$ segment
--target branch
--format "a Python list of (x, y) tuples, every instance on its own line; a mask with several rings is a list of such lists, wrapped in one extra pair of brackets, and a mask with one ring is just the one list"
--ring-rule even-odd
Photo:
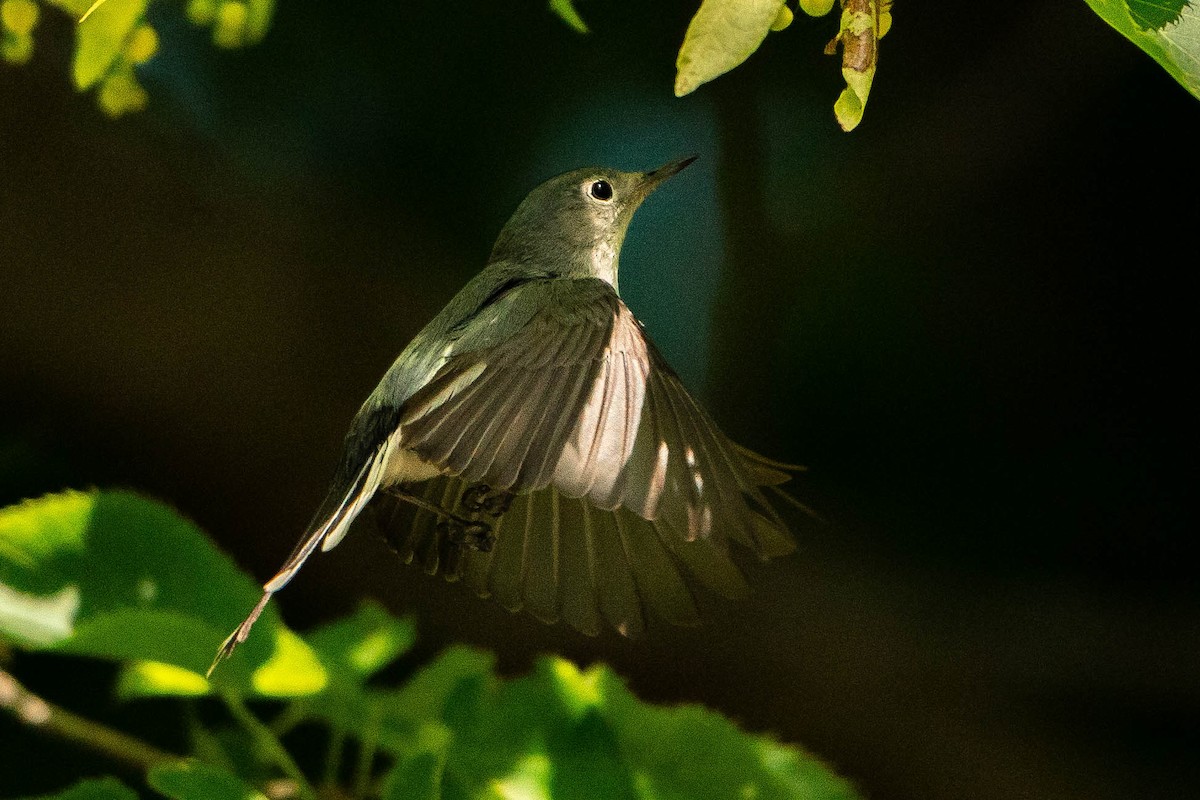
[(46, 701), (28, 690), (6, 671), (0, 668), (0, 709), (8, 712), (25, 725), (112, 757), (145, 772), (157, 764), (182, 760), (182, 756), (162, 751), (147, 743), (99, 723), (79, 716)]

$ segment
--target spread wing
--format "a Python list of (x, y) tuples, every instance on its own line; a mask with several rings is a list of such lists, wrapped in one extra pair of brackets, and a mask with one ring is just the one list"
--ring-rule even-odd
[(764, 558), (790, 552), (794, 546), (784, 524), (760, 488), (784, 482), (788, 474), (731, 442), (694, 401), (612, 288), (600, 281), (550, 281), (516, 291), (549, 293), (536, 298), (539, 309), (522, 328), (494, 345), (454, 355), (400, 410), (401, 444), (449, 473), (416, 487), (428, 502), (453, 511), (464, 489), (477, 483), (514, 493), (516, 499), (495, 525), (496, 547), (488, 554), (451, 544), (438, 529), (433, 513), (384, 496), (377, 499), (389, 538), (403, 557), (431, 572), (465, 580), (482, 596), (494, 596), (511, 609), (526, 608), (543, 621), (563, 618), (583, 632), (596, 633), (601, 619), (627, 634), (641, 630), (645, 606), (678, 625), (696, 622), (695, 607), (685, 574), (730, 597), (744, 593), (744, 580), (728, 554), (730, 540), (739, 541)]

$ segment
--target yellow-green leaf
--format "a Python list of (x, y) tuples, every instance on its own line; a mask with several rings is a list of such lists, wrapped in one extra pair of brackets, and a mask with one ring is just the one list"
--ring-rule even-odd
[(574, 0), (549, 0), (549, 9), (558, 16), (578, 33), (585, 34), (589, 32), (588, 27), (585, 22), (574, 7)]
[(281, 626), (275, 639), (275, 649), (269, 659), (253, 671), (251, 685), (257, 694), (269, 697), (296, 697), (314, 694), (324, 689), (328, 683), (328, 673), (310, 647), (293, 632)]
[(777, 17), (770, 27), (771, 32), (778, 32), (783, 30), (790, 26), (794, 18), (794, 14), (786, 4), (780, 7)]
[(783, 0), (704, 0), (689, 26), (677, 59), (677, 73), (674, 90), (677, 97), (687, 95), (703, 84), (736, 67), (756, 51), (778, 18), (784, 5)]
[(247, 5), (247, 12), (244, 23), (244, 43), (248, 45), (259, 43), (268, 31), (275, 7), (275, 0), (248, 0)]
[(131, 664), (123, 670), (117, 685), (117, 695), (126, 698), (152, 696), (169, 696), (182, 697), (207, 695), (210, 690), (210, 684), (202, 674), (170, 664), (156, 661), (139, 661)]
[(799, 0), (799, 7), (807, 14), (814, 17), (824, 16), (831, 10), (834, 4), (834, 0)]
[(123, 54), (125, 59), (132, 64), (140, 64), (144, 63), (154, 56), (158, 49), (159, 41), (156, 30), (150, 25), (142, 24), (136, 28), (126, 43)]
[(861, 121), (873, 80), (878, 60), (878, 43), (891, 26), (890, 0), (843, 0), (843, 11), (838, 35), (826, 47), (826, 53), (834, 54), (839, 43), (842, 48), (842, 74), (847, 84), (834, 105), (835, 117), (844, 131), (852, 131)]
[(148, 0), (107, 0), (77, 26), (77, 37), (73, 73), (75, 85), (81, 91), (91, 87), (110, 71), (120, 55), (128, 39), (144, 15)]
[(39, 18), (39, 8), (32, 0), (3, 0), (0, 4), (0, 25), (9, 32), (18, 36), (28, 36), (36, 26)]
[(9, 63), (19, 65), (27, 63), (32, 57), (34, 44), (32, 36), (27, 35), (8, 34), (10, 35), (0, 35), (0, 56)]

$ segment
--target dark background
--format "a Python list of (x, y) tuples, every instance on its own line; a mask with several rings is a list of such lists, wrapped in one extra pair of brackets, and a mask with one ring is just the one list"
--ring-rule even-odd
[[(544, 177), (590, 162), (642, 170), (691, 152), (702, 158), (638, 212), (622, 262), (622, 293), (729, 434), (771, 456), (811, 466), (796, 491), (829, 519), (826, 525), (798, 524), (801, 552), (779, 563), (749, 567), (756, 592), (750, 603), (708, 602), (706, 626), (682, 631), (659, 625), (638, 642), (544, 627), (400, 565), (365, 528), (332, 553), (314, 560), (277, 602), (298, 628), (349, 610), (366, 595), (420, 620), (423, 658), (452, 640), (489, 647), (515, 672), (543, 651), (611, 662), (646, 699), (705, 702), (754, 729), (806, 744), (879, 799), (1177, 797), (1198, 785), (1200, 600), (1194, 576), (1196, 294), (1200, 103), (1079, 2), (926, 8), (899, 3), (863, 124), (846, 136), (830, 113), (841, 84), (837, 61), (820, 54), (836, 20), (800, 18), (740, 68), (681, 101), (671, 97), (674, 59), (695, 2), (579, 3), (594, 33), (578, 37), (536, 2), (378, 2), (281, 4), (268, 39), (248, 51), (218, 52), (171, 7), (156, 12), (162, 52), (140, 72), (152, 98), (149, 111), (112, 123), (67, 84), (71, 32), (62, 15), (46, 13), (33, 64), (0, 68), (0, 499), (8, 501), (70, 486), (129, 486), (177, 504), (259, 579), (272, 575), (320, 499), (349, 419), (397, 352), (482, 264), (495, 234), (525, 192)], [(107, 765), (65, 746), (38, 741), (0, 718), (0, 770), (10, 793), (47, 791)], [(72, 708), (137, 728), (140, 714), (108, 697), (102, 668), (28, 655), (14, 665), (25, 682)]]

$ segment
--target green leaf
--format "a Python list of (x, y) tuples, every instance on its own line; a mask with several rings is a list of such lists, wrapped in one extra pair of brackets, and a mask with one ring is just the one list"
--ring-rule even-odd
[(264, 794), (242, 782), (238, 777), (223, 769), (214, 766), (193, 761), (163, 764), (154, 767), (147, 773), (147, 781), (151, 787), (172, 800), (268, 800)]
[(441, 800), (443, 761), (438, 753), (424, 752), (401, 761), (385, 777), (383, 783), (382, 800)]
[(736, 67), (756, 51), (780, 15), (784, 0), (704, 0), (690, 23), (677, 59), (677, 73), (674, 90), (677, 97), (687, 95), (703, 84)]
[[(119, 683), (124, 694), (190, 695), (200, 693), (204, 672), (221, 642), (256, 602), (260, 590), (192, 525), (167, 507), (126, 492), (66, 492), (0, 510), (0, 635), (28, 649), (50, 649), (131, 663)], [(311, 694), (325, 687), (327, 674), (311, 649), (282, 625), (275, 610), (268, 607), (250, 639), (212, 678), (234, 692), (280, 697)]]
[(859, 797), (850, 784), (817, 759), (797, 747), (784, 745), (762, 736), (748, 735), (719, 714), (693, 704), (664, 709), (640, 702), (607, 667), (597, 666), (584, 673), (597, 685), (600, 713), (612, 726), (624, 756), (644, 795), (662, 800), (688, 800), (692, 798), (751, 797), (761, 800), (796, 798), (811, 800), (850, 800)]
[(1087, 0), (1089, 6), (1106, 22), (1153, 58), (1193, 96), (1200, 98), (1200, 4), (1195, 0)]
[(333, 670), (328, 688), (319, 694), (297, 701), (296, 709), (304, 718), (321, 720), (355, 737), (362, 735), (364, 720), (373, 719), (378, 725), (373, 734), (382, 750), (401, 757), (445, 746), (448, 736), (440, 721), (448, 698), (464, 679), (490, 677), (494, 661), (494, 656), (468, 647), (455, 645), (447, 649), (399, 688), (370, 688)]
[(411, 648), (416, 640), (416, 628), (410, 620), (401, 620), (391, 615), (378, 603), (365, 601), (352, 616), (319, 627), (306, 634), (305, 638), (327, 668), (353, 681), (361, 683)]
[(1130, 15), (1138, 26), (1144, 29), (1158, 29), (1178, 21), (1184, 8), (1188, 6), (1188, 0), (1126, 0)]
[(77, 37), (73, 76), (76, 87), (82, 91), (91, 87), (107, 74), (117, 61), (126, 42), (144, 15), (149, 0), (108, 0), (95, 9), (86, 20), (77, 26)]
[(385, 721), (404, 719), (411, 723), (441, 718), (447, 701), (458, 685), (468, 679), (484, 679), (492, 674), (495, 658), (492, 654), (461, 645), (453, 645), (445, 650), (432, 662), (420, 670), (401, 688), (379, 692), (378, 697), (383, 709)]
[(138, 800), (137, 794), (115, 778), (107, 777), (103, 778), (82, 780), (67, 789), (55, 794), (40, 796), (37, 800)]
[(549, 7), (551, 11), (557, 15), (578, 33), (585, 34), (589, 32), (588, 26), (578, 13), (574, 6), (574, 0), (549, 0)]
[[(638, 701), (609, 669), (600, 665), (583, 672), (563, 659), (543, 659), (530, 677), (502, 682), (489, 675), (465, 677), (447, 700), (443, 720), (453, 739), (445, 753), (442, 781), (448, 796), (459, 797), (604, 798), (644, 798), (656, 800), (705, 800), (709, 798), (752, 797), (758, 800), (851, 800), (857, 796), (849, 784), (826, 766), (802, 750), (743, 732), (727, 719), (701, 707), (658, 708)], [(433, 768), (428, 760), (413, 762), (412, 774), (424, 775), (417, 767)]]

